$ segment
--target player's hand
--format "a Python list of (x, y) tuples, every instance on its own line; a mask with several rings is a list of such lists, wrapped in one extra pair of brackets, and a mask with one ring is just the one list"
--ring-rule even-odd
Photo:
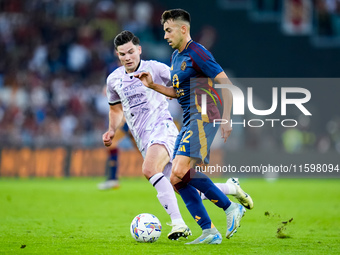
[(141, 80), (142, 83), (147, 87), (152, 89), (153, 87), (153, 82), (152, 75), (148, 72), (142, 72), (133, 76)]
[(108, 131), (107, 132), (103, 134), (102, 139), (105, 146), (107, 147), (111, 146), (113, 137), (114, 137), (115, 133), (114, 131), (110, 130)]
[(226, 142), (228, 137), (230, 136), (232, 129), (232, 128), (229, 122), (225, 124), (221, 124), (221, 136), (224, 140), (224, 142)]

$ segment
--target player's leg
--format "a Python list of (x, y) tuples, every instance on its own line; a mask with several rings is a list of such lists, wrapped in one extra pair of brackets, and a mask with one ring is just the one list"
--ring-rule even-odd
[[(188, 126), (182, 128), (181, 133), (182, 137), (176, 153), (176, 156), (173, 162), (172, 175), (180, 179), (182, 184), (187, 185), (187, 183), (206, 195), (205, 196), (219, 207), (225, 210), (231, 205), (231, 201), (217, 188), (207, 175), (204, 174), (195, 170), (196, 163), (202, 161), (208, 163), (210, 146), (218, 129), (209, 123), (205, 123), (201, 120), (192, 120)], [(172, 177), (171, 181), (174, 186), (177, 185)]]
[(108, 166), (108, 176), (106, 181), (98, 184), (98, 189), (102, 190), (111, 189), (115, 189), (119, 188), (119, 183), (117, 174), (118, 166), (118, 161), (119, 149), (117, 148), (111, 148), (111, 147), (107, 150), (108, 154), (107, 164)]
[(183, 220), (178, 207), (177, 200), (174, 190), (170, 182), (164, 175), (162, 171), (168, 163), (170, 159), (168, 152), (164, 145), (156, 144), (152, 144), (147, 150), (142, 169), (144, 175), (155, 188), (157, 191), (157, 197), (159, 201), (169, 215), (171, 220), (172, 229), (168, 236), (169, 239), (176, 240), (180, 237), (186, 237), (192, 233)]
[[(225, 183), (215, 183), (216, 186), (226, 195), (233, 195), (239, 202), (241, 204), (248, 209), (253, 209), (254, 204), (252, 199), (251, 196), (242, 189), (239, 182), (237, 178), (232, 177), (228, 179)], [(209, 199), (204, 195), (206, 194), (199, 192), (202, 200), (204, 200)]]
[(115, 189), (119, 188), (118, 173), (118, 160), (119, 152), (118, 143), (125, 135), (124, 131), (120, 129), (118, 129), (110, 147), (108, 149), (108, 175), (106, 181), (103, 182), (98, 184), (98, 189), (103, 190), (111, 189)]
[[(173, 165), (171, 179), (171, 183), (175, 186), (179, 193), (181, 193), (180, 189), (189, 185), (195, 188), (190, 190), (196, 190), (196, 189), (205, 194), (206, 197), (219, 207), (225, 210), (231, 205), (231, 201), (222, 193), (210, 179), (209, 177), (204, 174), (200, 172), (196, 172), (194, 168), (196, 160), (183, 155), (177, 155), (173, 161)], [(205, 224), (203, 223), (202, 229), (206, 228)]]
[(108, 163), (109, 167), (108, 180), (114, 180), (118, 181), (117, 173), (118, 165), (118, 161), (119, 149), (118, 147), (116, 148), (110, 148), (109, 151), (109, 156)]
[(194, 164), (189, 157), (183, 156), (179, 156), (177, 155), (174, 160), (173, 165), (173, 170), (170, 178), (171, 182), (181, 196), (187, 208), (192, 216), (202, 229), (202, 235), (198, 238), (192, 242), (187, 244), (197, 244), (201, 243), (212, 244), (217, 244), (221, 243), (222, 239), (221, 235), (214, 226), (207, 212), (197, 191), (195, 188), (187, 183), (183, 182), (181, 178), (174, 173), (176, 167), (182, 169), (190, 169), (190, 165)]
[[(179, 148), (181, 148), (175, 153), (177, 154), (173, 164), (172, 174), (182, 181), (178, 183), (174, 183), (174, 178), (171, 179), (172, 183), (177, 189), (180, 192), (177, 187), (184, 187), (185, 185), (189, 185), (204, 193), (206, 197), (216, 205), (224, 210), (227, 216), (227, 230), (226, 237), (228, 238), (233, 235), (233, 234), (239, 226), (241, 218), (242, 218), (245, 210), (242, 205), (232, 203), (210, 179), (207, 175), (195, 170), (194, 159), (199, 160), (205, 163), (209, 163), (209, 149), (217, 131), (217, 128), (212, 125), (212, 123), (206, 123), (201, 120), (194, 120), (190, 122), (190, 126), (185, 127), (186, 130), (182, 138)], [(191, 160), (186, 159), (184, 158), (191, 157)]]

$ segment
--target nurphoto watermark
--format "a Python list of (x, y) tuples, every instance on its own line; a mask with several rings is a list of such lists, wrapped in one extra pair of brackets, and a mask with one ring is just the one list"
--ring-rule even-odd
[[(270, 108), (266, 109), (255, 109), (254, 102), (253, 87), (247, 87), (247, 98), (240, 88), (231, 84), (214, 84), (211, 90), (217, 91), (214, 89), (229, 90), (232, 95), (232, 115), (234, 116), (245, 115), (245, 100), (247, 108), (253, 115), (260, 116), (269, 116), (276, 112), (279, 104), (278, 87), (272, 87), (271, 104)], [(308, 89), (300, 87), (280, 87), (280, 106), (281, 110), (280, 115), (285, 117), (287, 114), (287, 106), (290, 105), (295, 106), (304, 116), (311, 116), (312, 114), (304, 104), (308, 103), (311, 99), (311, 93)], [(230, 120), (224, 119), (213, 119), (214, 126), (221, 124), (227, 124), (229, 121), (231, 126), (240, 125), (244, 127), (262, 127), (267, 124), (274, 128), (278, 123), (283, 127), (296, 127), (298, 123), (297, 119), (287, 118), (261, 118), (245, 119), (241, 121), (235, 121), (231, 118)], [(202, 115), (208, 115), (207, 98), (210, 97), (215, 97), (222, 98), (216, 93), (210, 92), (201, 94), (201, 103)], [(214, 100), (215, 103), (218, 100)], [(221, 99), (220, 102), (222, 104)]]

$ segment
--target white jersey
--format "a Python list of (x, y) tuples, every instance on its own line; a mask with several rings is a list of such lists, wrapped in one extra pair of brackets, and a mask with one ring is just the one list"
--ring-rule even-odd
[[(170, 70), (168, 66), (162, 63), (155, 61), (145, 61), (141, 60), (140, 65), (134, 73), (126, 73), (125, 68), (122, 66), (118, 68), (109, 75), (107, 79), (107, 96), (109, 104), (113, 105), (117, 103), (121, 103), (126, 121), (140, 151), (141, 151), (143, 156), (145, 156), (145, 150), (150, 142), (154, 138), (150, 139), (150, 136), (158, 123), (162, 121), (169, 121), (170, 125), (172, 122), (172, 117), (168, 109), (168, 103), (165, 96), (155, 91), (144, 86), (140, 80), (133, 75), (143, 72), (150, 72), (154, 82), (165, 86), (170, 80)], [(176, 130), (170, 131), (172, 135), (176, 136), (178, 132), (175, 126), (171, 125), (172, 130), (174, 126)], [(174, 148), (168, 148), (172, 150)]]

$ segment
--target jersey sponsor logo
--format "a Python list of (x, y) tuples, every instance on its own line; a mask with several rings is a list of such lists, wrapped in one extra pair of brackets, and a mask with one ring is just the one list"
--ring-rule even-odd
[(136, 94), (127, 98), (127, 99), (130, 103), (133, 99), (139, 98), (137, 99), (144, 97), (144, 94), (143, 93), (139, 93), (137, 94)]
[(124, 94), (125, 97), (130, 97), (128, 96), (136, 94), (136, 90), (131, 90), (133, 91), (129, 91), (125, 93)]
[(133, 95), (126, 98), (126, 99), (130, 106), (130, 108), (133, 108), (139, 105), (140, 105), (140, 102), (141, 104), (143, 99), (144, 101), (145, 95), (143, 93), (139, 93), (134, 95)]
[(185, 61), (183, 61), (181, 65), (181, 70), (184, 71), (185, 70), (187, 65)]
[(131, 91), (137, 88), (142, 87), (143, 87), (143, 85), (140, 81), (140, 83), (129, 85), (131, 86), (127, 86), (124, 88), (123, 89), (124, 92), (129, 91)]
[(174, 74), (172, 79), (172, 83), (174, 88), (179, 88), (179, 79), (177, 74)]
[(179, 89), (179, 79), (177, 74), (174, 74), (172, 78), (172, 84), (175, 89), (176, 89), (176, 93), (177, 97), (183, 96), (184, 95), (184, 91), (183, 89)]
[(180, 89), (176, 90), (176, 93), (177, 97), (180, 97), (184, 95), (184, 90), (183, 89)]

